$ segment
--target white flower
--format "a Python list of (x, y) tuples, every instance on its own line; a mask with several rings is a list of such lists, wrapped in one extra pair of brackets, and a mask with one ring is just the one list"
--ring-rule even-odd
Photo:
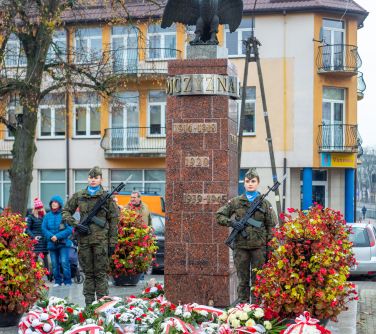
[(235, 311), (237, 310), (234, 308), (232, 308), (228, 310), (228, 312), (229, 314), (234, 312)]
[(231, 326), (234, 328), (236, 328), (240, 327), (240, 322), (239, 320), (235, 318), (235, 320), (234, 318), (231, 322)]
[(242, 312), (239, 317), (240, 320), (243, 321), (247, 320), (249, 318), (247, 313), (246, 312)]
[(309, 326), (305, 325), (303, 330), (303, 334), (319, 334), (322, 332), (315, 327), (317, 326)]
[(252, 310), (249, 305), (245, 305), (243, 308), (243, 311), (248, 313), (249, 312)]
[(175, 311), (175, 315), (181, 315), (183, 313), (182, 308), (181, 306), (178, 306)]
[(35, 319), (33, 320), (31, 325), (33, 326), (31, 327), (35, 327), (39, 325), (40, 323), (39, 319)]
[(266, 330), (268, 330), (272, 329), (272, 325), (270, 321), (264, 321), (264, 326)]
[(228, 322), (232, 322), (232, 321), (237, 319), (236, 315), (233, 313), (231, 314), (230, 314), (228, 318)]
[(257, 323), (252, 319), (250, 318), (245, 324), (247, 327), (252, 327)]
[(50, 332), (52, 328), (52, 326), (50, 324), (46, 323), (43, 325), (43, 331), (46, 332)]
[(263, 309), (259, 308), (256, 308), (254, 314), (255, 317), (258, 318), (262, 318), (264, 316), (264, 312)]
[(239, 310), (238, 309), (235, 313), (236, 318), (240, 318), (240, 316), (241, 316), (243, 312)]
[(201, 314), (203, 316), (207, 316), (208, 314), (208, 312), (204, 310), (202, 310), (198, 313)]
[(153, 288), (150, 288), (150, 293), (153, 293), (158, 291), (159, 290), (155, 287), (151, 287)]
[(183, 318), (187, 319), (191, 317), (191, 313), (189, 312), (184, 312), (183, 314)]
[(219, 316), (219, 320), (223, 322), (225, 322), (227, 320), (228, 316), (229, 315), (225, 312), (224, 312)]
[(41, 321), (45, 321), (48, 320), (49, 316), (47, 313), (44, 313), (40, 314), (40, 319)]
[(154, 330), (152, 329), (148, 329), (147, 334), (154, 334)]

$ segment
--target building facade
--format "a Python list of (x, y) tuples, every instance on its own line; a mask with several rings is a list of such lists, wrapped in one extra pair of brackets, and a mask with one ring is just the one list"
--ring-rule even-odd
[[(345, 2), (340, 0), (322, 1), (315, 0), (303, 1), (269, 0), (258, 1), (255, 12), (253, 0), (245, 0), (243, 20), (237, 31), (231, 34), (225, 26), (221, 26), (218, 36), (221, 45), (227, 48), (229, 57), (238, 69), (238, 75), (242, 83), (245, 63), (243, 40), (250, 36), (253, 26), (256, 38), (261, 41), (260, 54), (277, 168), (279, 178), (287, 172), (286, 186), (281, 191), (284, 195), (284, 207), (307, 207), (315, 202), (343, 211), (350, 222), (354, 219), (354, 186), (358, 148), (360, 139), (357, 129), (357, 102), (362, 96), (362, 75), (359, 69), (361, 62), (357, 47), (357, 30), (362, 27), (367, 12), (353, 1)], [(192, 34), (192, 28), (177, 24), (168, 29), (160, 29), (158, 22), (162, 11), (140, 1), (129, 5), (129, 12), (135, 20), (128, 25), (108, 23), (117, 14), (107, 8), (89, 7), (80, 16), (64, 13), (65, 30), (57, 32), (54, 41), (63, 48), (82, 49), (81, 54), (95, 62), (95, 55), (111, 48), (113, 71), (124, 75), (124, 83), (119, 85), (116, 95), (118, 103), (84, 91), (55, 94), (48, 97), (40, 104), (33, 177), (30, 198), (38, 196), (46, 202), (55, 192), (65, 197), (85, 186), (88, 170), (95, 165), (103, 167), (105, 184), (108, 188), (133, 175), (126, 189), (165, 194), (165, 124), (166, 102), (165, 86), (168, 59), (185, 59), (186, 45)], [(245, 171), (250, 167), (257, 167), (262, 181), (261, 189), (271, 184), (272, 179), (259, 82), (255, 62), (250, 62), (248, 76), (243, 147), (239, 188)], [(9, 187), (7, 172), (11, 162), (12, 138), (4, 127), (0, 141), (0, 206), (6, 206)], [(18, 102), (14, 99), (7, 104), (8, 118), (15, 117)], [(20, 48), (16, 39), (9, 39), (12, 49)], [(87, 59), (78, 56), (72, 61), (84, 63)], [(14, 59), (7, 59), (6, 66), (15, 66)]]

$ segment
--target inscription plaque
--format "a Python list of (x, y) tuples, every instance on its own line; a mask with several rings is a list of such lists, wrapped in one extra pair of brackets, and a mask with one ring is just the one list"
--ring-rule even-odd
[(192, 156), (189, 156), (185, 157), (185, 167), (209, 167), (209, 157)]
[(226, 202), (227, 200), (227, 195), (225, 194), (202, 194), (192, 193), (188, 193), (183, 195), (183, 203), (186, 204), (221, 204)]
[(217, 133), (217, 123), (174, 123), (173, 126), (173, 132), (178, 133)]

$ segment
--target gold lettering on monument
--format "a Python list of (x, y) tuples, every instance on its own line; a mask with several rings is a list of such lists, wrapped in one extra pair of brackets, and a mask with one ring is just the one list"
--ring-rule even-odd
[(206, 80), (206, 84), (207, 82), (206, 88), (205, 90), (209, 92), (214, 92), (214, 82), (213, 77), (207, 77)]
[(192, 91), (192, 78), (190, 77), (183, 77), (183, 92), (188, 92)]
[(207, 194), (191, 193), (187, 193), (183, 195), (183, 203), (186, 204), (216, 204), (222, 204), (226, 202), (227, 200), (227, 195), (225, 194)]
[(209, 157), (192, 156), (189, 156), (185, 157), (185, 167), (202, 167), (206, 168), (209, 167)]
[(174, 123), (173, 126), (173, 132), (176, 133), (217, 133), (217, 123)]
[(230, 134), (230, 144), (238, 145), (237, 144), (238, 140), (236, 135), (232, 134)]

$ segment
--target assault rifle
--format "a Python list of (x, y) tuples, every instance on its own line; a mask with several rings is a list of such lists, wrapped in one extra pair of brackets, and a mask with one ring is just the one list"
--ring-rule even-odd
[[(106, 223), (106, 221), (104, 221), (98, 217), (96, 217), (96, 214), (102, 209), (106, 211), (108, 211), (104, 206), (114, 193), (120, 192), (122, 190), (132, 177), (132, 175), (130, 175), (125, 182), (122, 182), (110, 192), (107, 192), (105, 196), (101, 197), (96, 203), (95, 205), (89, 214), (85, 217), (84, 216), (83, 220), (79, 223), (85, 226), (89, 227), (89, 225), (93, 223), (97, 225), (102, 228), (104, 228)], [(89, 235), (90, 233), (90, 228), (89, 230)]]
[(247, 211), (244, 217), (243, 217), (238, 221), (241, 223), (241, 227), (238, 229), (233, 229), (225, 242), (226, 245), (232, 249), (234, 249), (234, 243), (236, 238), (239, 233), (245, 238), (249, 237), (248, 236), (246, 229), (247, 226), (261, 227), (262, 222), (256, 220), (250, 217), (258, 210), (263, 201), (268, 195), (272, 191), (276, 191), (281, 183), (283, 182), (287, 175), (286, 173), (280, 182), (276, 181), (272, 187), (268, 187), (268, 190), (263, 194), (259, 196), (252, 202), (251, 207)]

